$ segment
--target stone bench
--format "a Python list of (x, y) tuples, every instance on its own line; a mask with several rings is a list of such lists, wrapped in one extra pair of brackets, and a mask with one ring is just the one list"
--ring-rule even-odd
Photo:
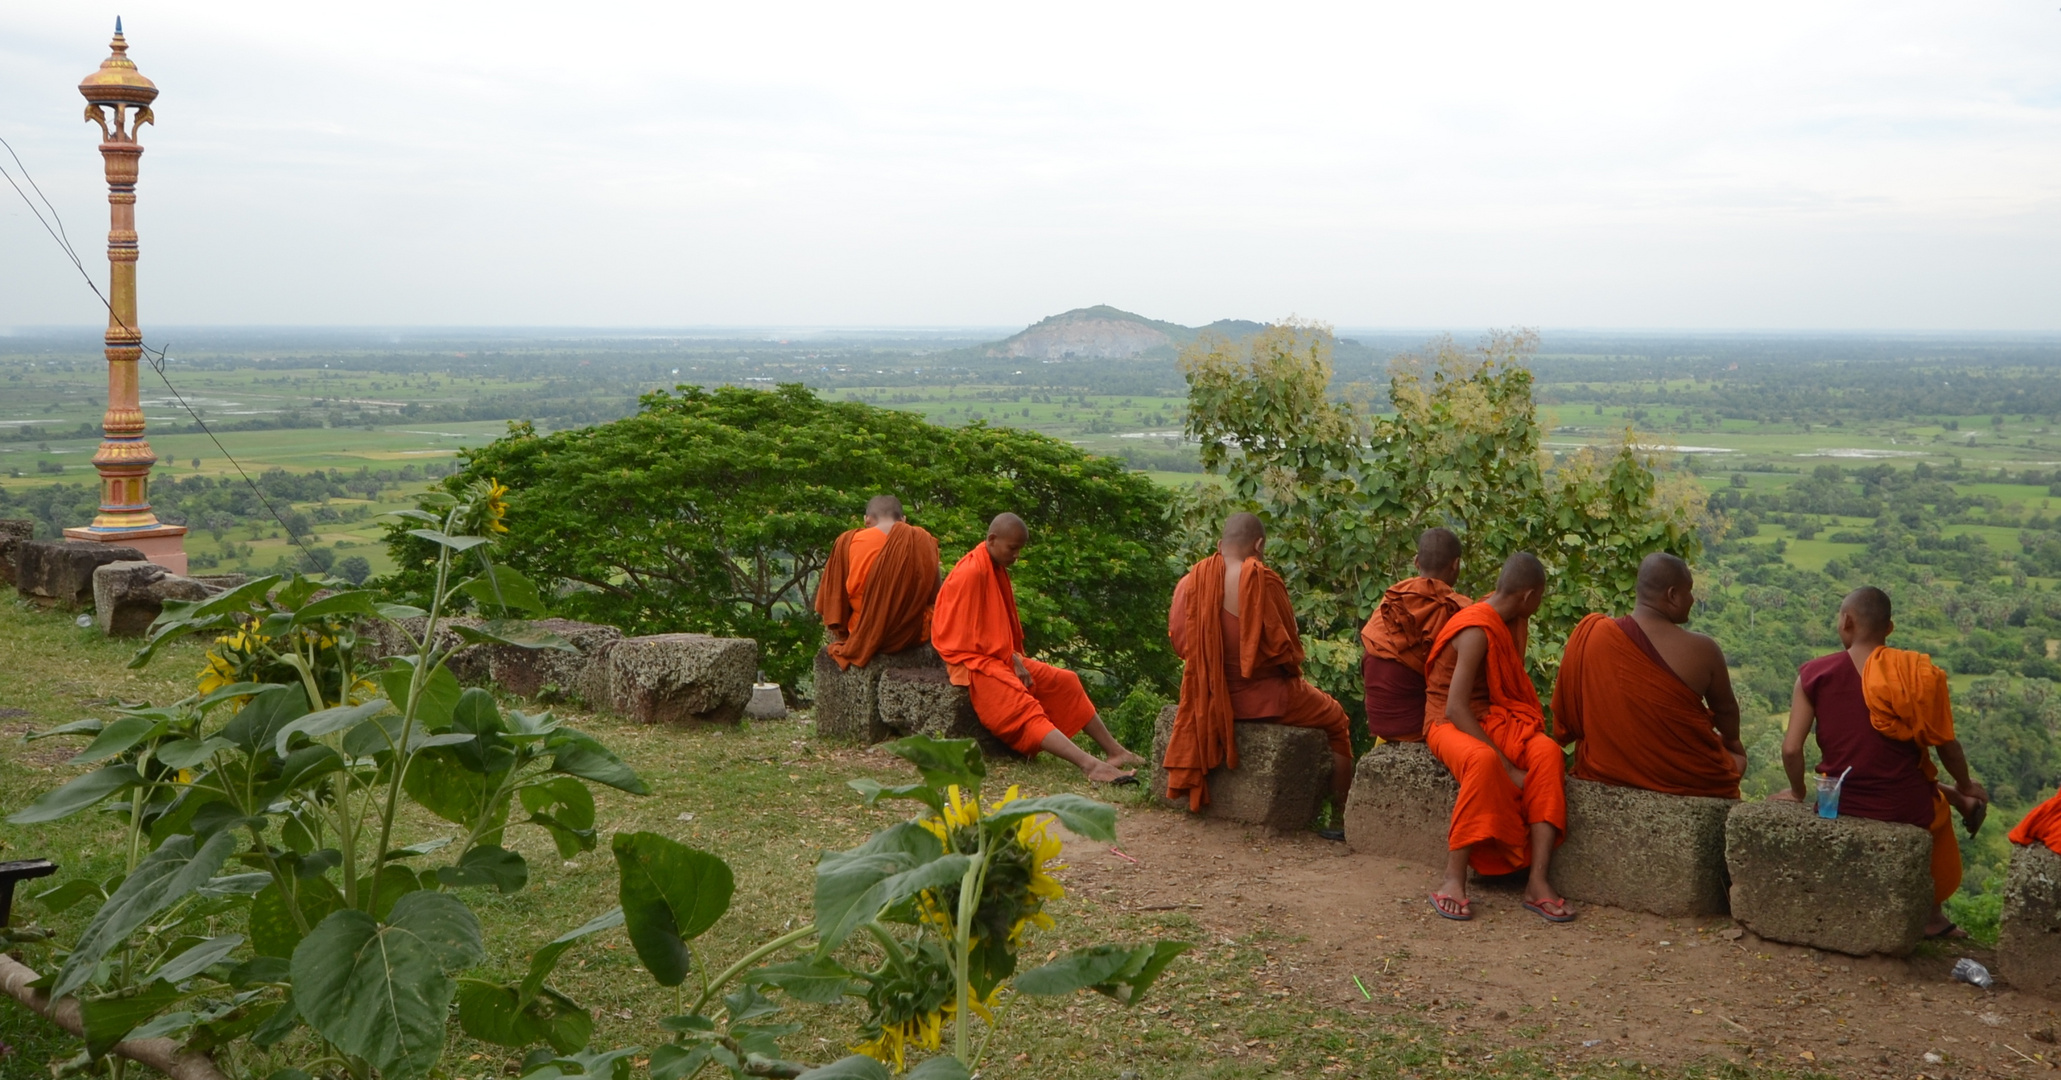
[(143, 636), (161, 613), (166, 600), (196, 601), (206, 598), (214, 592), (203, 582), (170, 573), (162, 566), (146, 561), (115, 561), (98, 566), (93, 572), (93, 596), (96, 624), (102, 633), (111, 636)]
[[(454, 676), (464, 685), (494, 685), (516, 696), (533, 697), (548, 689), (594, 708), (607, 709), (646, 723), (735, 723), (743, 716), (757, 678), (760, 651), (755, 640), (684, 633), (625, 638), (615, 627), (561, 619), (538, 620), (531, 625), (557, 634), (575, 648), (575, 652), (496, 645), (465, 645), (451, 627), (483, 625), (478, 618), (462, 617), (443, 620), (436, 648), (453, 649), (447, 663)], [(413, 652), (414, 648), (395, 625), (376, 619), (365, 624), (360, 636), (373, 659)], [(402, 623), (409, 635), (420, 635), (426, 622), (419, 617)]]
[[(1568, 837), (1554, 853), (1550, 876), (1556, 888), (1572, 900), (1670, 916), (1721, 914), (1726, 910), (1724, 828), (1733, 800), (1684, 797), (1570, 779), (1564, 781), (1568, 805)], [(1353, 851), (1441, 868), (1448, 856), (1451, 814), (1458, 792), (1458, 783), (1423, 743), (1382, 743), (1360, 758), (1345, 817), (1346, 840)]]
[(16, 568), (19, 547), (34, 538), (35, 521), (26, 519), (0, 519), (0, 583), (11, 587), (17, 584)]
[(2028, 846), (2014, 845), (2004, 895), (1996, 960), (1999, 975), (2016, 989), (2050, 998), (2061, 998), (2061, 856), (2038, 843)]
[(892, 733), (879, 716), (878, 683), (887, 671), (903, 668), (944, 668), (930, 645), (925, 644), (901, 652), (876, 654), (866, 666), (841, 668), (825, 649), (819, 651), (814, 662), (813, 698), (814, 702), (813, 722), (818, 736), (859, 742), (868, 746), (892, 738)]
[[(1235, 722), (1234, 737), (1240, 763), (1236, 769), (1218, 767), (1207, 776), (1211, 802), (1200, 811), (1206, 817), (1269, 827), (1287, 833), (1310, 828), (1330, 791), (1333, 764), (1328, 739), (1322, 731), (1262, 722)], [(1187, 799), (1165, 799), (1167, 775), (1163, 762), (1179, 707), (1170, 705), (1164, 708), (1156, 720), (1151, 781), (1153, 794), (1166, 804), (1187, 811)]]
[(1907, 955), (1917, 946), (1933, 905), (1930, 832), (1916, 826), (1851, 817), (1823, 820), (1805, 803), (1766, 801), (1738, 804), (1726, 821), (1726, 862), (1731, 877), (1730, 912), (1739, 923), (1764, 938), (1859, 956), (1872, 954)]
[(1353, 852), (1417, 863), (1442, 869), (1449, 851), (1448, 838), (1452, 812), (1459, 786), (1445, 766), (1421, 743), (1384, 742), (1360, 757), (1344, 817), (1345, 840)]
[(742, 717), (758, 675), (759, 649), (756, 640), (678, 633), (620, 639), (607, 651), (608, 696), (604, 699), (612, 710), (645, 723), (735, 723)]
[(29, 541), (16, 544), (13, 551), (16, 589), (21, 597), (43, 606), (80, 611), (94, 604), (94, 573), (100, 566), (123, 561), (146, 561), (143, 552), (135, 548), (111, 543), (86, 540)]
[(974, 739), (987, 757), (1020, 758), (1016, 752), (979, 722), (966, 689), (951, 683), (945, 667), (893, 667), (880, 672), (874, 684), (879, 722), (890, 737), (923, 734), (939, 739)]

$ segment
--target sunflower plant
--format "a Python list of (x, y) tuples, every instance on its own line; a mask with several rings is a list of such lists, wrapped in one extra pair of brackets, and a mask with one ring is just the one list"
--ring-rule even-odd
[[(51, 1000), (77, 999), (86, 1039), (75, 1070), (94, 1069), (125, 1040), (167, 1036), (245, 1076), (277, 1046), (297, 1063), (275, 1079), (419, 1080), (435, 1071), (455, 1019), (473, 1037), (553, 1055), (585, 1053), (592, 1015), (547, 983), (559, 956), (584, 937), (624, 922), (610, 913), (538, 949), (524, 978), (507, 983), (461, 975), (485, 957), (483, 928), (467, 896), (523, 889), (529, 867), (504, 841), (513, 827), (541, 828), (565, 858), (596, 846), (593, 783), (646, 795), (644, 782), (601, 743), (549, 716), (502, 710), (487, 690), (461, 687), (446, 662), (463, 645), (570, 648), (513, 617), (542, 613), (537, 588), (493, 559), (494, 538), (507, 532), (505, 488), (487, 480), (403, 512), (415, 536), (435, 546), (435, 587), (426, 609), (384, 602), (377, 594), (317, 575), (261, 578), (203, 602), (168, 603), (132, 666), (149, 664), (171, 640), (197, 635), (213, 638), (191, 696), (168, 706), (134, 705), (42, 734), (90, 737), (75, 762), (99, 767), (43, 795), (8, 819), (23, 826), (59, 820), (104, 804), (125, 823), (127, 848), (120, 872), (105, 880), (73, 879), (37, 897), (48, 910), (88, 904), (97, 907), (81, 937), (49, 957), (58, 967), (44, 982)], [(411, 802), (446, 823), (444, 834), (402, 842), (396, 823)], [(453, 625), (446, 614), (462, 598), (499, 621)], [(375, 660), (363, 646), (376, 630), (394, 655)]]
[[(914, 736), (887, 747), (919, 770), (919, 782), (891, 787), (866, 778), (850, 782), (871, 806), (886, 798), (918, 802), (925, 812), (874, 834), (857, 847), (821, 857), (814, 889), (815, 921), (757, 948), (705, 983), (692, 1009), (663, 1023), (678, 1036), (649, 1055), (652, 1080), (691, 1080), (713, 1067), (732, 1077), (797, 1076), (814, 1080), (884, 1080), (901, 1071), (918, 1080), (963, 1080), (978, 1068), (1010, 994), (1053, 997), (1091, 988), (1130, 1006), (1189, 944), (1093, 945), (1018, 974), (1018, 955), (1034, 932), (1054, 926), (1045, 904), (1065, 895), (1055, 875), (1062, 849), (1054, 823), (1089, 839), (1114, 840), (1115, 808), (1071, 793), (1027, 799), (1014, 786), (992, 802), (981, 801), (986, 767), (975, 742)], [(662, 984), (678, 985), (686, 976), (684, 929), (698, 933), (714, 920), (687, 924), (685, 914), (708, 909), (707, 883), (713, 883), (726, 906), (730, 877), (720, 858), (642, 833), (618, 844), (677, 861), (674, 879), (705, 883), (644, 904), (631, 895), (632, 868), (624, 863), (624, 911), (642, 960)], [(861, 1012), (860, 1036), (848, 1057), (814, 1069), (781, 1058), (776, 1040), (796, 1027), (771, 1022), (780, 1007), (767, 991), (807, 1004), (855, 1004)]]

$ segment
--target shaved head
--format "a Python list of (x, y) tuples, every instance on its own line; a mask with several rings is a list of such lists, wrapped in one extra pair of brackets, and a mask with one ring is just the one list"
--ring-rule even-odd
[(1018, 515), (1005, 511), (992, 519), (987, 532), (988, 537), (995, 539), (1006, 538), (1020, 540), (1027, 539), (1028, 532), (1026, 523)]
[(900, 499), (891, 495), (878, 495), (868, 501), (865, 512), (866, 516), (883, 523), (905, 520), (903, 508)]
[(1222, 542), (1241, 550), (1248, 550), (1256, 543), (1266, 537), (1265, 528), (1257, 515), (1245, 512), (1231, 514), (1224, 522), (1221, 537)]
[(1671, 553), (1657, 552), (1647, 556), (1638, 567), (1637, 594), (1641, 600), (1655, 601), (1662, 600), (1670, 589), (1679, 588), (1687, 589), (1693, 587), (1693, 576), (1685, 561)]
[(1892, 600), (1885, 591), (1875, 587), (1867, 586), (1855, 590), (1844, 598), (1840, 609), (1843, 614), (1851, 615), (1859, 631), (1871, 638), (1885, 637), (1892, 626)]
[(1451, 530), (1441, 527), (1434, 527), (1421, 533), (1417, 541), (1415, 563), (1420, 570), (1428, 572), (1440, 570), (1453, 566), (1462, 556), (1460, 539)]
[(1503, 564), (1496, 583), (1496, 592), (1512, 596), (1535, 590), (1543, 591), (1546, 583), (1546, 575), (1542, 563), (1530, 552), (1519, 552), (1510, 556)]

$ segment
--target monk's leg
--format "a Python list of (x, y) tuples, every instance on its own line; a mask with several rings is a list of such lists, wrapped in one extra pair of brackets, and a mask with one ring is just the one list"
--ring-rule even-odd
[(1429, 727), (1425, 736), (1428, 746), (1460, 783), (1450, 826), (1448, 871), (1442, 889), (1444, 895), (1464, 899), (1467, 866), (1485, 875), (1507, 874), (1528, 864), (1528, 830), (1521, 815), (1518, 789), (1505, 769), (1500, 755), (1491, 747), (1445, 722)]
[(1354, 764), (1350, 733), (1350, 720), (1342, 706), (1329, 695), (1303, 680), (1291, 682), (1285, 712), (1277, 722), (1283, 725), (1318, 729), (1325, 732), (1334, 764), (1332, 791), (1337, 812), (1342, 817), (1353, 778)]
[[(1957, 891), (1961, 883), (1963, 872), (1957, 838), (1955, 834), (1953, 808), (1942, 793), (1935, 797), (1934, 819), (1930, 829), (1933, 839), (1931, 869), (1934, 885), (1935, 905), (1924, 932), (1928, 936), (1947, 934), (1954, 925), (1943, 912), (1943, 903)], [(1955, 929), (1952, 936), (1965, 936), (1965, 932)]]
[[(1053, 727), (1068, 739), (1084, 731), (1102, 748), (1109, 766), (1119, 770), (1126, 770), (1145, 763), (1145, 759), (1128, 750), (1106, 728), (1076, 673), (1026, 657), (1023, 663), (1032, 680), (1031, 694), (1037, 699)], [(1048, 748), (1054, 755), (1073, 759)], [(1094, 771), (1084, 768), (1094, 779)]]
[(1542, 734), (1525, 741), (1523, 760), (1516, 763), (1528, 773), (1519, 797), (1529, 834), (1531, 856), (1530, 873), (1525, 892), (1526, 899), (1564, 905), (1564, 901), (1550, 883), (1549, 874), (1552, 852), (1564, 835), (1567, 821), (1564, 776), (1565, 759), (1562, 749), (1550, 738)]

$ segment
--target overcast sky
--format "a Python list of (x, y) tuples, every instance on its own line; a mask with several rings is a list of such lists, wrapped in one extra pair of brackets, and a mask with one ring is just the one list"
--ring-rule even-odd
[[(104, 278), (105, 186), (76, 83), (103, 59), (114, 15), (124, 15), (132, 56), (161, 89), (140, 182), (142, 325), (1019, 325), (1070, 307), (1104, 302), (1177, 322), (1300, 315), (1349, 326), (2061, 330), (2061, 0), (1665, 3), (1397, 3), (681, 4), (0, 2), (0, 129), (51, 197), (93, 273)], [(0, 185), (0, 327), (96, 322), (96, 303), (9, 188)]]

